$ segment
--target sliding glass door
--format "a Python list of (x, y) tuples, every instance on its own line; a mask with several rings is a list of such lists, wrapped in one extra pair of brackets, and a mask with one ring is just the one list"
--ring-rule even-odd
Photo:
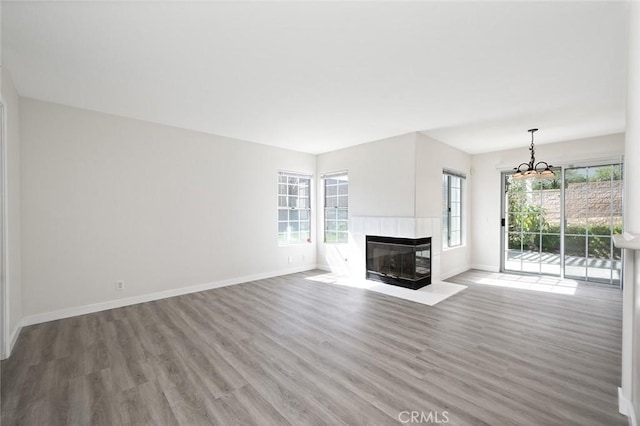
[(622, 233), (622, 167), (618, 164), (601, 166), (566, 168), (565, 173), (565, 250), (564, 257), (566, 278), (570, 278), (614, 284), (620, 285), (621, 261), (621, 251), (613, 246), (612, 235)]
[[(561, 238), (560, 230), (561, 212), (561, 198), (560, 179), (546, 180), (512, 180), (510, 176), (505, 175), (506, 196), (505, 237), (504, 270), (553, 275), (559, 276), (561, 272), (560, 242)], [(554, 171), (558, 176), (560, 171)]]
[(503, 246), (502, 269), (506, 271), (540, 274), (620, 285), (621, 255), (619, 250), (613, 247), (612, 235), (622, 231), (622, 168), (620, 164), (577, 167), (554, 169), (555, 179), (545, 180), (512, 180), (510, 173), (504, 173), (503, 210)]

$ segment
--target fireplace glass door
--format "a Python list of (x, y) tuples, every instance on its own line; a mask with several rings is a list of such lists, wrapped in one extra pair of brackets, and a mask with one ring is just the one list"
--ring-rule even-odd
[(413, 239), (373, 236), (366, 236), (366, 256), (367, 278), (399, 286), (416, 289), (430, 284), (431, 268), (431, 238)]

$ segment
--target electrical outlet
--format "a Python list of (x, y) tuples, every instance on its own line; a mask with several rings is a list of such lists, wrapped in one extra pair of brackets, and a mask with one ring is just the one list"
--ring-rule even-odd
[(124, 281), (116, 281), (116, 290), (123, 290), (125, 288), (125, 284)]
[(288, 258), (288, 263), (293, 263), (293, 259), (290, 255)]

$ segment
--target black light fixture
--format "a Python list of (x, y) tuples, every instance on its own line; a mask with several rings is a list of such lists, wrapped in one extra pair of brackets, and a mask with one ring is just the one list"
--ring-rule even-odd
[(514, 168), (515, 172), (512, 177), (517, 180), (533, 178), (551, 179), (556, 177), (551, 168), (552, 166), (543, 161), (536, 163), (535, 159), (534, 140), (534, 133), (539, 130), (535, 128), (527, 131), (531, 133), (531, 144), (529, 149), (531, 152), (531, 157), (529, 163), (522, 163), (516, 168)]

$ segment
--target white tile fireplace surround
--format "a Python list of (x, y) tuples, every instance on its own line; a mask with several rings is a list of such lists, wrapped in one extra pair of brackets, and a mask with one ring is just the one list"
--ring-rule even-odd
[(364, 274), (366, 262), (365, 256), (367, 235), (415, 239), (428, 237), (432, 237), (431, 252), (431, 276), (432, 282), (440, 281), (441, 229), (440, 218), (416, 217), (388, 217), (354, 216), (350, 222), (350, 227), (356, 256), (349, 269), (353, 277), (360, 277)]
[[(440, 218), (388, 217), (353, 216), (350, 222), (350, 233), (351, 237), (348, 245), (325, 245), (325, 252), (331, 273), (308, 279), (335, 284), (361, 288), (412, 301), (432, 306), (466, 288), (466, 286), (441, 281), (441, 227)], [(418, 290), (414, 290), (369, 280), (365, 280), (366, 262), (366, 235), (415, 239), (431, 237), (431, 263), (431, 284)]]

